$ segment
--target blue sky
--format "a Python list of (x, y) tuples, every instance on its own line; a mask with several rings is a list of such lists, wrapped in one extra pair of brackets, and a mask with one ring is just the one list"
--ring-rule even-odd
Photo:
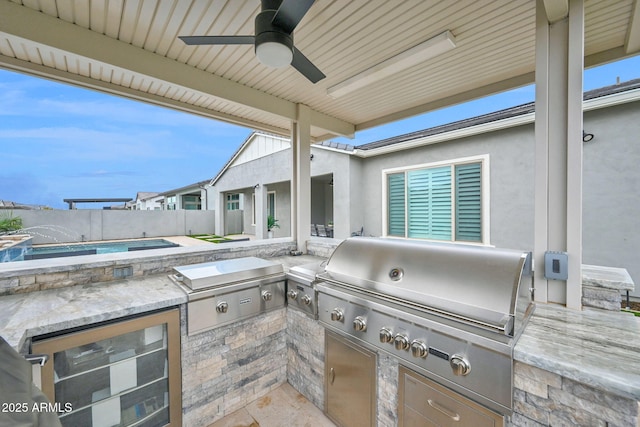
[[(45, 205), (66, 210), (65, 198), (134, 198), (139, 191), (162, 192), (213, 178), (250, 133), (249, 129), (93, 91), (0, 69), (0, 146), (2, 150), (0, 165), (0, 199), (29, 204)], [(528, 86), (504, 93), (429, 113), (358, 133), (353, 140), (339, 138), (335, 140), (357, 145), (533, 101), (535, 88)], [(615, 83), (618, 76), (622, 82), (640, 77), (640, 55), (632, 58), (585, 71), (585, 91)], [(78, 208), (95, 208), (99, 206), (86, 204)]]

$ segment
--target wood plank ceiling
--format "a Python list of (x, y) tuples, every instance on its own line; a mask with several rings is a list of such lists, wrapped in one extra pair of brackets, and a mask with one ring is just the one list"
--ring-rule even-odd
[[(328, 76), (314, 86), (293, 68), (273, 69), (259, 63), (251, 46), (186, 46), (177, 36), (254, 34), (254, 18), (261, 8), (259, 0), (0, 0), (0, 67), (25, 72), (162, 105), (254, 128), (288, 135), (299, 103), (312, 109), (312, 137), (320, 140), (370, 127), (533, 82), (535, 63), (535, 0), (439, 0), (317, 0), (295, 31), (295, 45)], [(640, 21), (637, 0), (585, 0), (585, 65), (590, 66), (639, 53)], [(327, 89), (446, 30), (452, 31), (456, 48), (340, 97), (329, 97)]]

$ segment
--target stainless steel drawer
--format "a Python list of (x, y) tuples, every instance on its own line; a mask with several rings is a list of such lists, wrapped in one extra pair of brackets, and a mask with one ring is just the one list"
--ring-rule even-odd
[(399, 372), (399, 427), (450, 426), (489, 427), (503, 427), (503, 417), (472, 401), (440, 385), (419, 374), (400, 365)]

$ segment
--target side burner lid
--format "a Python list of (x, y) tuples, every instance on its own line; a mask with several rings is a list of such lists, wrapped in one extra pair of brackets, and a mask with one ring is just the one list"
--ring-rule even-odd
[(196, 290), (220, 286), (238, 282), (258, 279), (267, 276), (283, 273), (283, 268), (281, 264), (255, 257), (240, 258), (174, 267), (175, 278), (191, 289)]

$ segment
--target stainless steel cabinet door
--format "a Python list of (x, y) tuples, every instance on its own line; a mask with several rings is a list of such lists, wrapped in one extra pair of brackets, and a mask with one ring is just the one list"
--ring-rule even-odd
[(376, 400), (376, 354), (342, 337), (327, 331), (325, 338), (326, 355), (325, 372), (325, 411), (332, 420), (342, 427), (368, 427), (375, 426)]

